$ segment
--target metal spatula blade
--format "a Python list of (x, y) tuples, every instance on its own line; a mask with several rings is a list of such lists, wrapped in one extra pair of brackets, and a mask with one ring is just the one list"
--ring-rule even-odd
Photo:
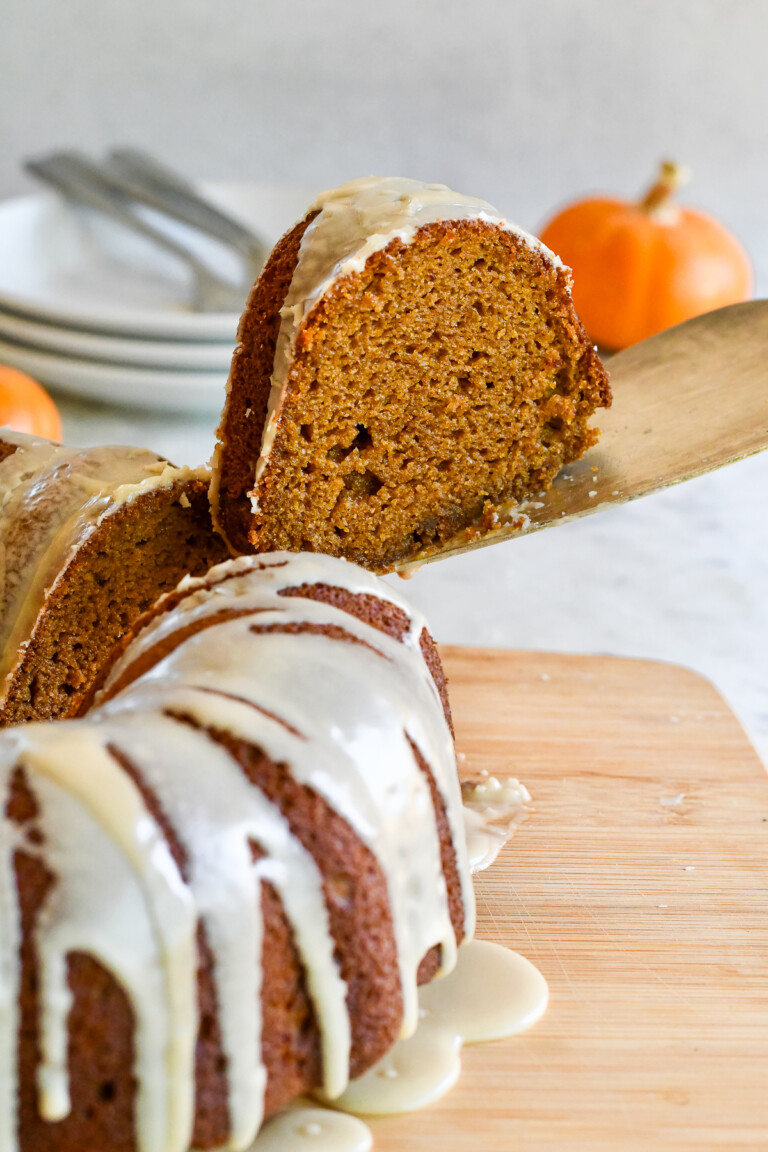
[(596, 413), (595, 424), (601, 431), (600, 443), (581, 460), (564, 468), (546, 493), (528, 500), (507, 518), (511, 521), (476, 539), (458, 537), (434, 552), (413, 559), (397, 569), (404, 572), (428, 562), (552, 526), (661, 490), (768, 448), (768, 300), (756, 300), (713, 311), (661, 333), (613, 357), (608, 364), (613, 394), (613, 408)]

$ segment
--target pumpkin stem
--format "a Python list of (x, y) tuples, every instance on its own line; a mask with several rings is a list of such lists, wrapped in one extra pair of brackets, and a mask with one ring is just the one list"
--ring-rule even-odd
[(657, 179), (639, 202), (639, 208), (650, 214), (657, 214), (662, 210), (670, 206), (669, 202), (673, 194), (688, 181), (690, 174), (686, 168), (671, 161), (667, 160), (661, 162)]

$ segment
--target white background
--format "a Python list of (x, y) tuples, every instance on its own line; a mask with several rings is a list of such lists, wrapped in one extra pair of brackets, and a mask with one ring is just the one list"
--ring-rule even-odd
[(763, 0), (277, 0), (0, 0), (0, 196), (28, 187), (19, 167), (22, 157), (72, 143), (93, 151), (123, 142), (147, 145), (195, 176), (283, 181), (326, 187), (369, 172), (425, 177), (486, 198), (533, 231), (555, 206), (578, 193), (599, 189), (633, 197), (647, 184), (660, 157), (668, 155), (690, 166), (694, 177), (687, 198), (724, 219), (748, 246), (762, 282), (768, 283), (768, 236), (764, 214), (768, 188), (767, 3)]
[[(368, 172), (417, 176), (484, 197), (534, 232), (557, 205), (579, 193), (601, 189), (631, 196), (643, 190), (662, 155), (685, 162), (695, 174), (685, 199), (728, 222), (752, 255), (762, 295), (768, 291), (768, 52), (768, 4), (763, 0), (447, 0), (218, 0), (0, 0), (0, 197), (30, 189), (20, 167), (23, 157), (70, 144), (92, 151), (130, 142), (152, 149), (193, 176), (299, 183), (319, 189)], [(428, 612), (439, 640), (574, 651), (600, 651), (678, 661), (706, 673), (727, 693), (765, 753), (768, 749), (768, 514), (768, 459), (759, 458), (628, 507), (424, 570), (406, 589)], [(141, 441), (183, 462), (199, 462), (212, 445), (213, 420), (150, 416), (64, 403), (66, 433), (70, 442)]]

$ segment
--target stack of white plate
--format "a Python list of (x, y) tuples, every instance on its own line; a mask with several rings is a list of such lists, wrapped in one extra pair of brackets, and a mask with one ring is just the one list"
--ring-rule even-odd
[[(0, 363), (21, 369), (49, 387), (107, 402), (164, 409), (215, 411), (221, 407), (239, 318), (237, 313), (206, 313), (192, 311), (189, 272), (172, 257), (115, 223), (71, 207), (52, 194), (43, 193), (0, 203)], [(271, 244), (302, 214), (314, 196), (304, 188), (220, 183), (202, 186), (208, 197), (250, 227)], [(214, 242), (192, 236), (190, 245), (215, 273), (231, 278), (243, 277), (237, 257)]]

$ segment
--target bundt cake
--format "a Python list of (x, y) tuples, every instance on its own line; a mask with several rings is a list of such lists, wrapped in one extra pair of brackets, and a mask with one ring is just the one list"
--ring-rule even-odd
[(212, 529), (207, 499), (208, 475), (205, 469), (175, 469), (151, 451), (135, 448), (103, 447), (80, 451), (5, 429), (0, 432), (0, 725), (75, 714), (102, 661), (139, 615), (188, 573), (201, 574), (228, 555), (222, 541)]
[(572, 306), (569, 270), (537, 240), (500, 217), (488, 203), (413, 180), (367, 178), (324, 193), (274, 248), (242, 316), (214, 462), (211, 495), (213, 518), (235, 552), (289, 549), (340, 555), (380, 572), (434, 551), (458, 532), (491, 529), (511, 503), (547, 487), (561, 466), (581, 456), (598, 436), (586, 423), (596, 408), (611, 403), (607, 376)]
[(385, 571), (427, 555), (461, 531), (486, 531), (511, 504), (544, 487), (597, 438), (587, 420), (611, 399), (606, 376), (571, 306), (568, 270), (539, 242), (500, 218), (488, 204), (414, 181), (368, 179), (325, 193), (275, 248), (244, 312), (212, 471), (180, 469), (144, 449), (100, 448), (81, 451), (0, 431), (0, 725), (16, 725), (0, 733), (0, 1152), (175, 1152), (248, 1148), (266, 1116), (307, 1090), (335, 1098), (417, 1024), (417, 986), (450, 969), (475, 920), (445, 680), (427, 624), (394, 591), (363, 568)]
[(201, 578), (187, 578), (140, 619), (114, 659), (89, 715), (55, 724), (34, 723), (0, 732), (0, 768), (4, 816), (0, 858), (0, 1150), (16, 1152), (185, 1152), (189, 1147), (247, 1149), (265, 1116), (303, 1090), (320, 1087), (333, 1098), (417, 1021), (416, 985), (454, 964), (458, 941), (473, 931), (473, 907), (444, 678), (426, 624), (389, 586), (343, 559), (286, 552), (228, 561)]

